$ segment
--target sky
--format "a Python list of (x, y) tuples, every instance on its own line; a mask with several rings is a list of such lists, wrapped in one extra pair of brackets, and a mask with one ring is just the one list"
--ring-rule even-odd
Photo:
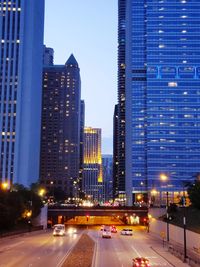
[(113, 120), (114, 106), (117, 102), (117, 16), (118, 0), (45, 0), (45, 29), (44, 42), (46, 46), (54, 48), (54, 64), (64, 64), (72, 52), (79, 64), (80, 69), (82, 90), (81, 94), (81, 98), (85, 100), (85, 125), (102, 129), (102, 152), (105, 154), (112, 154)]

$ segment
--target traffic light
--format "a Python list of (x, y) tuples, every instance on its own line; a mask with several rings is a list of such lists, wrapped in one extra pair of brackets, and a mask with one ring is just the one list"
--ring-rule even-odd
[(89, 218), (89, 215), (86, 215), (86, 219), (88, 222)]

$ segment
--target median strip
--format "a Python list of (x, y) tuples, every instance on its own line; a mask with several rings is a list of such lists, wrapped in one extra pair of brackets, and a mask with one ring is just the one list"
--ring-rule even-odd
[(68, 256), (67, 257), (62, 265), (62, 267), (89, 267), (92, 265), (95, 243), (87, 234), (83, 234)]

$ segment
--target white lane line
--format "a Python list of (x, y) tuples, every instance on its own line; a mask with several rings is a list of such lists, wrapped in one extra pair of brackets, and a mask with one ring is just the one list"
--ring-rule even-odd
[(99, 262), (99, 246), (100, 248), (99, 242), (100, 236), (100, 232), (98, 232), (97, 235), (97, 237), (95, 241), (95, 245), (92, 263), (91, 267), (97, 267)]
[(72, 245), (67, 252), (63, 257), (60, 262), (55, 266), (58, 267), (62, 267), (63, 264), (70, 253), (77, 243), (82, 235), (81, 233), (80, 236), (76, 239), (78, 240), (75, 240), (72, 244)]
[(141, 257), (141, 254), (137, 251), (135, 247), (131, 245), (131, 248), (134, 250), (138, 257)]

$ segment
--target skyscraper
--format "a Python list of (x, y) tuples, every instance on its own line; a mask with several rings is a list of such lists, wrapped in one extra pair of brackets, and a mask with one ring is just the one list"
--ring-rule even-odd
[[(200, 135), (200, 118), (199, 114), (200, 106), (200, 74), (200, 48), (198, 44), (200, 36), (199, 26), (200, 4), (198, 0), (163, 1), (159, 0), (143, 0), (139, 1), (127, 0), (120, 0), (119, 3), (126, 4), (125, 19), (119, 20), (119, 26), (124, 24), (126, 49), (125, 58), (125, 83), (126, 99), (125, 103), (126, 115), (126, 147), (125, 151), (126, 159), (125, 163), (126, 169), (126, 191), (129, 205), (138, 193), (155, 188), (164, 193), (168, 191), (173, 192), (172, 196), (181, 191), (184, 181), (193, 180), (195, 174), (199, 172)], [(168, 177), (168, 182), (162, 183), (159, 178), (161, 173), (165, 173)]]
[(76, 194), (78, 178), (79, 178), (80, 150), (80, 99), (81, 91), (80, 70), (77, 62), (72, 53), (65, 65), (57, 65), (44, 67), (43, 74), (43, 94), (42, 117), (42, 129), (41, 152), (41, 162), (40, 175), (41, 183), (45, 185), (49, 189), (53, 186), (65, 191), (67, 197), (72, 197)]
[[(113, 119), (113, 199), (115, 199), (119, 197), (119, 189), (118, 168), (118, 148), (118, 133), (119, 129), (118, 128), (119, 123), (118, 109), (118, 105), (115, 105)], [(125, 193), (125, 188), (124, 191)]]
[(84, 159), (83, 180), (82, 186), (83, 188), (83, 192), (84, 192), (86, 196), (88, 196), (94, 201), (98, 202), (103, 200), (103, 187), (102, 166), (101, 144), (101, 129), (88, 127), (85, 127), (84, 134)]
[(44, 0), (26, 1), (28, 0), (6, 0), (0, 2), (0, 97), (0, 181), (6, 181), (10, 183), (19, 183), (27, 186), (38, 180), (39, 176), (40, 133), (41, 117), (42, 72), (43, 39), (44, 23)]
[(79, 178), (78, 185), (77, 183), (80, 199), (82, 196), (82, 179), (83, 175), (84, 161), (84, 137), (85, 119), (85, 104), (84, 100), (81, 100), (81, 105), (80, 110), (81, 108), (80, 119), (80, 165), (79, 174)]
[(117, 165), (118, 163), (117, 170), (117, 190), (114, 195), (123, 201), (125, 197), (125, 124), (126, 118), (125, 107), (126, 103), (125, 98), (125, 62), (126, 40), (125, 35), (126, 31), (125, 27), (126, 19), (125, 21), (126, 13), (126, 1), (118, 1), (118, 105), (116, 110), (118, 119), (118, 128), (116, 132), (117, 134), (116, 138), (117, 138), (116, 142), (117, 150)]
[(47, 48), (45, 44), (43, 47), (43, 65), (46, 66), (54, 65), (54, 52), (53, 48), (48, 47)]
[(106, 155), (102, 155), (102, 159), (103, 175), (104, 194), (104, 198), (106, 202), (114, 200), (113, 199), (113, 159), (112, 155), (108, 155), (110, 154)]

